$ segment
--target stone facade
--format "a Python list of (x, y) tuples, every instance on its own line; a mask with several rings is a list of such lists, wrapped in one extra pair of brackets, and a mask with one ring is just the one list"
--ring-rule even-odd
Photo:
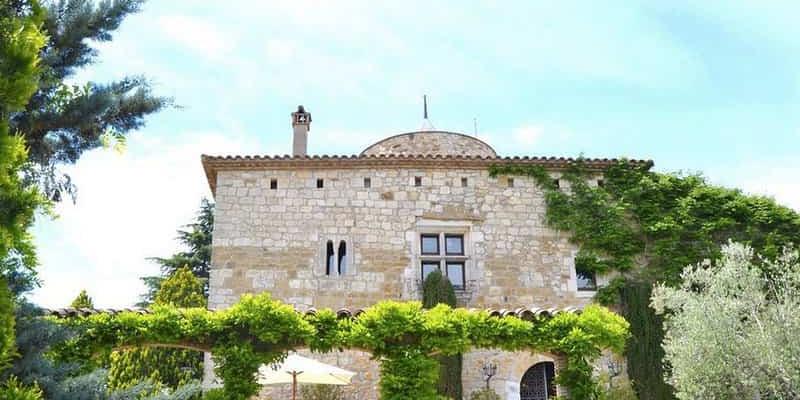
[[(264, 168), (242, 163), (230, 168), (213, 168), (216, 205), (209, 304), (210, 309), (223, 309), (237, 302), (242, 294), (266, 291), (301, 310), (312, 308), (365, 308), (383, 299), (421, 300), (422, 269), (421, 234), (463, 236), (464, 289), (457, 291), (461, 307), (511, 309), (516, 308), (583, 307), (594, 293), (577, 291), (574, 260), (577, 250), (565, 234), (546, 227), (544, 193), (529, 179), (490, 176), (485, 167), (453, 162), (415, 167), (409, 160), (400, 165), (371, 166), (367, 168), (334, 160), (324, 165), (287, 160), (291, 168)], [(541, 360), (554, 362), (557, 370), (560, 361), (552, 356), (479, 350), (464, 355), (463, 383), (465, 396), (484, 385), (480, 367), (488, 360), (495, 360), (499, 370), (491, 385), (507, 399), (519, 399), (520, 379), (526, 370)], [(420, 150), (406, 146), (413, 142), (456, 147), (437, 148), (437, 153), (458, 154), (462, 152), (495, 158), (493, 149), (481, 141), (462, 135), (434, 132), (399, 135), (372, 146), (363, 153), (378, 154), (384, 151), (414, 152)], [(378, 365), (365, 353), (348, 351), (313, 357), (360, 373), (353, 384), (345, 388), (351, 399), (377, 399)], [(333, 244), (336, 265), (341, 257), (344, 267), (341, 274), (327, 265), (330, 254), (329, 242)], [(264, 391), (263, 398), (286, 389), (272, 388)], [(207, 383), (212, 382), (211, 363), (207, 363)]]
[[(564, 235), (545, 226), (543, 193), (531, 180), (517, 179), (510, 188), (506, 178), (490, 178), (487, 171), (467, 170), (330, 170), (222, 171), (218, 173), (216, 200), (217, 204), (212, 259), (209, 306), (214, 309), (227, 307), (237, 302), (241, 294), (267, 291), (302, 310), (310, 307), (349, 308), (367, 307), (383, 299), (420, 300), (419, 234), (450, 232), (465, 234), (467, 289), (460, 293), (464, 306), (504, 308), (511, 306), (565, 307), (585, 305), (586, 297), (579, 297), (574, 285), (574, 257), (577, 250)], [(345, 241), (352, 261), (344, 275), (325, 274), (325, 245), (330, 240), (336, 244)], [(278, 189), (270, 189), (271, 180), (277, 180)], [(364, 178), (370, 178), (370, 188), (364, 188)], [(323, 179), (323, 188), (317, 188), (317, 179)], [(467, 187), (461, 187), (462, 178), (467, 178)], [(415, 186), (416, 178), (421, 178), (421, 186)]]

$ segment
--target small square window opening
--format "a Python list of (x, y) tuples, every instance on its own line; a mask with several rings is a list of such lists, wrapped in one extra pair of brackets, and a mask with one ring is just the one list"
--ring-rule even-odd
[(316, 187), (319, 188), (323, 188), (324, 186), (324, 179), (319, 178), (316, 182)]
[(370, 188), (371, 186), (371, 178), (364, 178), (364, 187), (366, 188)]
[(439, 269), (440, 268), (439, 263), (438, 261), (423, 261), (422, 264), (422, 277), (423, 283), (429, 274)]
[(439, 244), (439, 235), (421, 235), (421, 253), (424, 255), (440, 255)]
[(512, 178), (508, 178), (507, 180), (507, 184), (509, 188), (513, 188), (514, 186), (514, 179)]
[(461, 186), (463, 187), (467, 187), (468, 185), (468, 178), (464, 177), (462, 177), (461, 180)]
[(553, 186), (556, 188), (560, 188), (560, 181), (559, 179), (555, 179), (551, 182), (553, 182)]
[(464, 262), (446, 262), (446, 275), (454, 289), (464, 289), (465, 285), (464, 266)]
[(277, 179), (271, 179), (270, 182), (270, 189), (274, 190), (277, 189), (278, 185)]
[(421, 186), (422, 186), (422, 177), (418, 176), (417, 175), (414, 179), (414, 186), (418, 187)]
[(445, 235), (445, 251), (446, 255), (464, 255), (463, 236), (461, 235)]

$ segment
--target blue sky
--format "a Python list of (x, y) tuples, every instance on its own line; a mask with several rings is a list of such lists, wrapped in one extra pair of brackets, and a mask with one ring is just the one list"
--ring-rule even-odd
[(428, 93), (431, 119), (436, 128), (471, 133), (476, 118), (479, 136), (504, 155), (624, 157), (654, 159), (658, 171), (701, 171), (713, 182), (773, 196), (781, 203), (800, 209), (800, 31), (798, 2), (708, 1), (503, 2), (453, 1), (188, 1), (150, 0), (142, 12), (127, 19), (112, 42), (98, 45), (101, 62), (78, 74), (76, 81), (105, 81), (129, 74), (143, 74), (154, 81), (156, 93), (174, 97), (180, 108), (165, 110), (132, 136), (123, 156), (105, 149), (90, 152), (68, 169), (80, 189), (76, 204), (60, 204), (58, 220), (41, 219), (35, 229), (42, 264), (39, 270), (45, 285), (31, 297), (42, 306), (62, 307), (86, 287), (99, 307), (131, 306), (143, 289), (137, 277), (157, 273), (158, 267), (144, 257), (168, 255), (176, 251), (175, 228), (191, 221), (202, 196), (210, 196), (200, 163), (200, 154), (284, 154), (291, 151), (290, 112), (301, 103), (314, 115), (308, 150), (316, 154), (355, 154), (381, 137), (421, 127), (421, 96)]

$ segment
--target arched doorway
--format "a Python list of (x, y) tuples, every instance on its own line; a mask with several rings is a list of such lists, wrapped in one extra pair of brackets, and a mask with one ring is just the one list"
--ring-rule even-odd
[(523, 376), (520, 383), (520, 400), (547, 400), (556, 397), (556, 388), (554, 380), (555, 372), (555, 367), (553, 362), (541, 362), (534, 365), (527, 370)]

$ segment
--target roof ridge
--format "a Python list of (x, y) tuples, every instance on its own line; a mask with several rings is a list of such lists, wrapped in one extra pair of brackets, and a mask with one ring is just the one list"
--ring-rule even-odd
[[(485, 312), (494, 317), (518, 317), (522, 319), (529, 320), (538, 317), (548, 318), (563, 313), (579, 314), (582, 310), (581, 308), (572, 306), (560, 307), (539, 307), (535, 306), (527, 307), (522, 306), (498, 309), (490, 307), (488, 308), (466, 308), (471, 312)], [(143, 315), (152, 313), (151, 309), (138, 307), (126, 308), (81, 308), (65, 307), (67, 308), (49, 309), (43, 309), (45, 316), (50, 316), (60, 318), (67, 318), (84, 317), (92, 315), (103, 314), (114, 315), (125, 312), (131, 312)], [(310, 307), (303, 310), (295, 307), (296, 312), (306, 315), (314, 315), (321, 310), (326, 309), (332, 310), (336, 314), (338, 318), (350, 318), (357, 317), (364, 312), (367, 308), (340, 308), (336, 310), (328, 308), (320, 308)], [(208, 310), (213, 312), (217, 310)]]

